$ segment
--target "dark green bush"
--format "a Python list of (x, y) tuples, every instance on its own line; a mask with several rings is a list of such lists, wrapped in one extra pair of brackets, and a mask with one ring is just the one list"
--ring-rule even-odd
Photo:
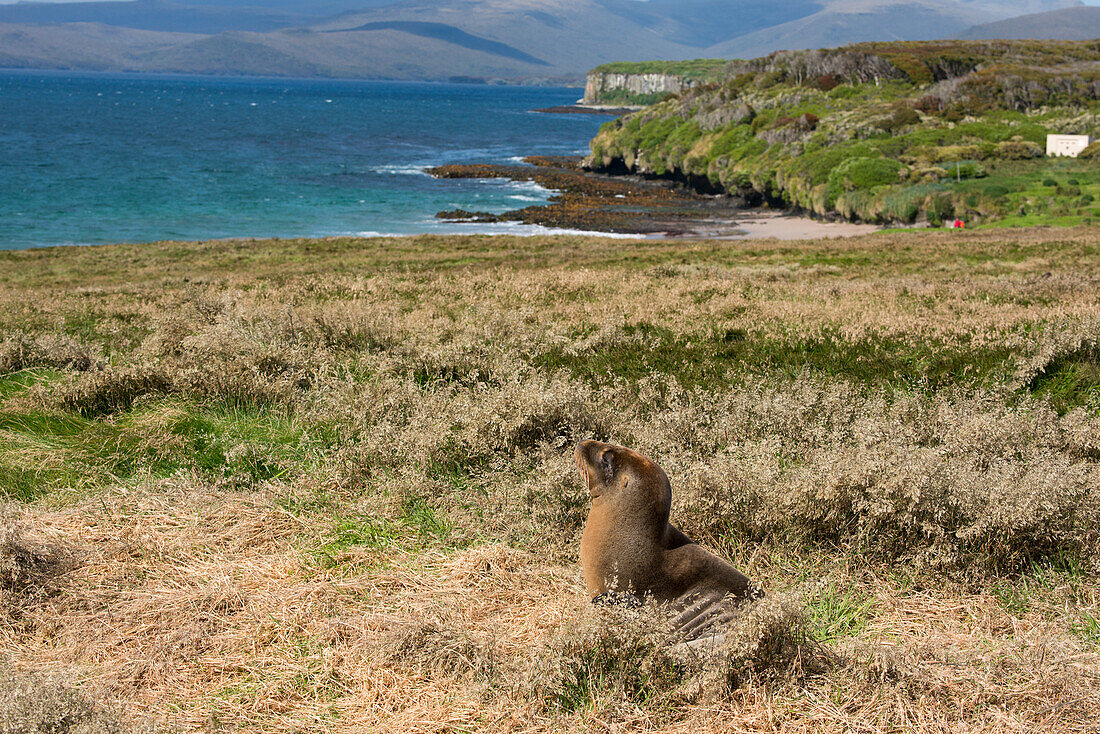
[(857, 157), (849, 159), (837, 167), (829, 177), (830, 188), (836, 186), (840, 190), (850, 191), (867, 189), (878, 186), (898, 183), (900, 173), (904, 167), (900, 162), (886, 158)]

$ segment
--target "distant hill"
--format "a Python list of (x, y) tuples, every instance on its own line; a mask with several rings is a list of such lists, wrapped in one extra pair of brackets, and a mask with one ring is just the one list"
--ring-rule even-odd
[(750, 58), (781, 49), (814, 48), (866, 40), (912, 40), (952, 37), (991, 22), (1067, 8), (1081, 10), (1077, 0), (813, 0), (567, 0), (266, 0), (134, 0), (127, 2), (38, 3), (0, 4), (0, 66), (248, 75), (252, 74), (426, 80), (462, 77), (510, 81), (580, 81), (588, 69), (608, 62), (653, 59), (683, 60), (703, 57)]
[(1044, 39), (1083, 40), (1100, 38), (1100, 7), (1075, 7), (1024, 16), (976, 26), (959, 35), (960, 39), (1024, 39), (1029, 38)]
[(0, 5), (0, 24), (52, 24), (95, 23), (116, 27), (156, 31), (213, 34), (234, 30), (265, 31), (309, 23), (324, 16), (305, 13), (290, 13), (265, 8), (206, 5), (188, 5), (160, 0), (138, 0), (131, 2), (21, 3)]
[(656, 32), (664, 38), (677, 43), (695, 47), (708, 47), (744, 34), (796, 20), (816, 13), (824, 7), (824, 0), (772, 0), (768, 3), (757, 0), (649, 0), (645, 3), (634, 0), (604, 0), (603, 5), (608, 9), (632, 22)]
[(875, 41), (922, 40), (952, 37), (968, 27), (993, 18), (1004, 18), (1035, 9), (1045, 10), (1079, 4), (1076, 0), (1069, 2), (1017, 2), (995, 3), (974, 1), (960, 2), (953, 0), (833, 0), (811, 15), (743, 34), (708, 48), (705, 56), (726, 58), (753, 58), (778, 50), (812, 49), (834, 46), (840, 43)]

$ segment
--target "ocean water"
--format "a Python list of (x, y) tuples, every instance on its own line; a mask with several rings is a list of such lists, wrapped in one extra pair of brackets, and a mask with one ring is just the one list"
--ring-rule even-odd
[(508, 163), (530, 154), (582, 154), (606, 116), (539, 114), (534, 109), (575, 102), (580, 89), (342, 81), (147, 76), (0, 71), (0, 250), (54, 245), (256, 236), (376, 235), (454, 232), (536, 232), (521, 225), (469, 225), (444, 223), (434, 218), (436, 211), (455, 209), (501, 212), (543, 201), (552, 193), (533, 184), (503, 181), (436, 180), (422, 172), (425, 167), (446, 163), (479, 162)]

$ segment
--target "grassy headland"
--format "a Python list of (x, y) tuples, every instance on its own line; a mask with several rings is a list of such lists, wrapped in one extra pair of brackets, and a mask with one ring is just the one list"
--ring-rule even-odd
[[(1089, 731), (1100, 707), (1100, 233), (1079, 229), (1006, 232), (908, 232), (828, 242), (627, 242), (575, 237), (271, 240), (0, 252), (0, 493), (6, 499), (0, 545), (0, 722), (14, 730), (68, 711), (69, 721), (152, 715), (188, 731), (549, 731), (634, 730)], [(679, 661), (629, 620), (610, 625), (585, 600), (576, 554), (587, 501), (569, 454), (573, 442), (589, 436), (631, 445), (660, 461), (674, 482), (673, 520), (762, 582), (770, 595), (734, 626), (735, 647), (719, 661)]]
[(757, 60), (710, 67), (722, 78), (670, 97), (644, 110), (607, 123), (593, 141), (590, 165), (598, 169), (629, 171), (684, 180), (704, 190), (726, 191), (754, 203), (766, 200), (817, 215), (884, 223), (939, 222), (955, 217), (998, 225), (1081, 224), (1100, 218), (1099, 146), (1077, 161), (1045, 159), (1046, 134), (1100, 134), (1100, 47), (1094, 42), (877, 42), (824, 51), (782, 52)]

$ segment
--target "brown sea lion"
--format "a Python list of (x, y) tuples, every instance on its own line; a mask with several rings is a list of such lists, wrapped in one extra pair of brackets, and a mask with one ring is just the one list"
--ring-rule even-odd
[(716, 605), (720, 603), (728, 610), (730, 602), (759, 595), (748, 578), (727, 562), (695, 543), (669, 522), (671, 503), (671, 486), (666, 474), (655, 462), (628, 448), (589, 440), (578, 443), (574, 452), (576, 464), (590, 492), (592, 504), (582, 537), (580, 556), (588, 592), (596, 599), (607, 594), (618, 596), (628, 594), (661, 602), (676, 602), (681, 612), (675, 626), (689, 637), (716, 620)]

